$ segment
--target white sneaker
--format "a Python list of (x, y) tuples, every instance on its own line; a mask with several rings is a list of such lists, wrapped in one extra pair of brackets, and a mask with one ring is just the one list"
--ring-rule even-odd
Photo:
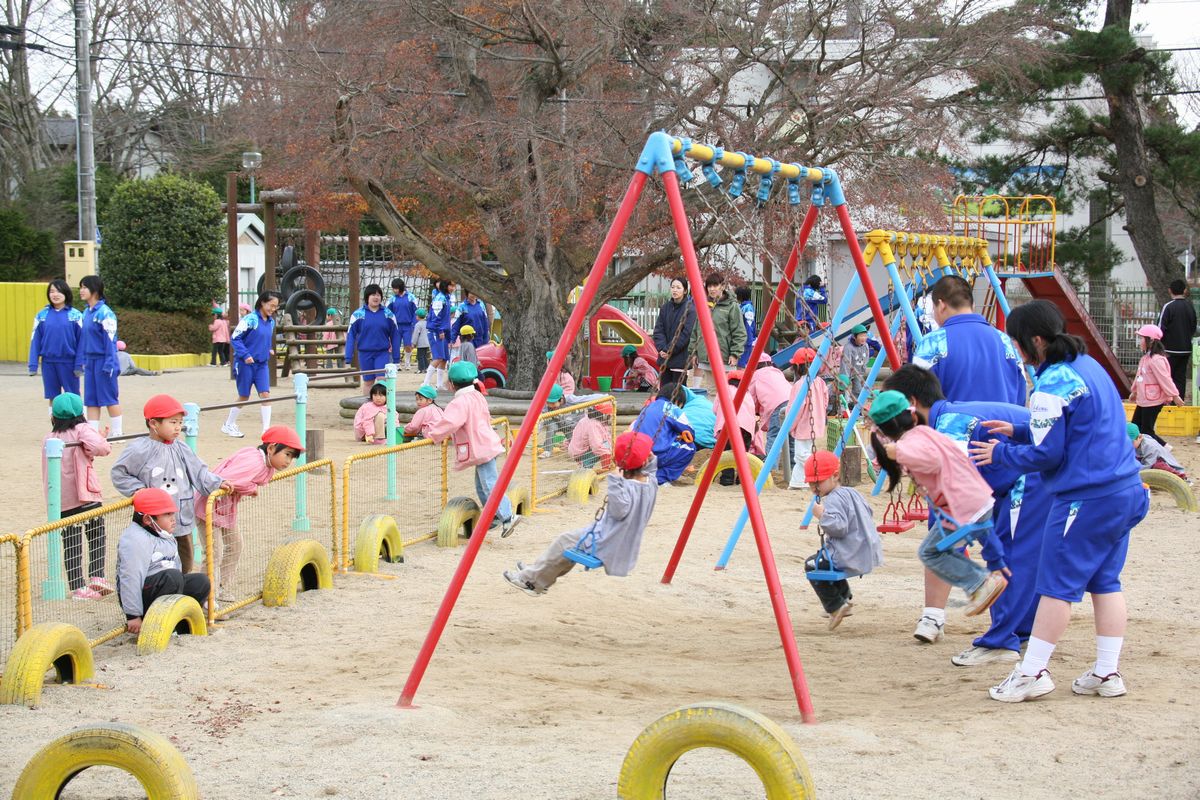
[(507, 522), (502, 523), (502, 529), (500, 535), (501, 538), (507, 538), (512, 534), (521, 521), (522, 519), (521, 515), (514, 514)]
[(829, 615), (828, 630), (834, 630), (840, 625), (844, 618), (852, 614), (852, 605), (849, 601), (844, 604)]
[(951, 657), (952, 664), (965, 667), (998, 662), (1015, 662), (1020, 659), (1020, 655), (1017, 651), (999, 648), (990, 648), (978, 646), (973, 646)]
[(1002, 702), (1014, 703), (1043, 696), (1054, 690), (1055, 686), (1047, 669), (1042, 669), (1037, 676), (1028, 676), (1021, 673), (1019, 668), (1012, 671), (1006, 679), (996, 686), (989, 688), (989, 694), (992, 699)]
[(537, 596), (545, 593), (545, 590), (539, 590), (530, 582), (520, 580), (516, 573), (507, 570), (502, 573), (505, 580), (515, 587), (531, 596)]
[(913, 635), (918, 640), (922, 642), (931, 644), (941, 639), (943, 635), (944, 623), (940, 623), (932, 617), (924, 614), (919, 620)]
[(1074, 680), (1072, 684), (1072, 691), (1078, 695), (1098, 695), (1104, 697), (1117, 697), (1127, 694), (1127, 689), (1120, 673), (1116, 672), (1103, 677), (1097, 676), (1091, 668), (1080, 677)]
[(235, 423), (232, 425), (228, 423), (222, 425), (221, 432), (233, 438), (244, 438), (245, 434), (239, 430)]
[(990, 573), (978, 589), (970, 595), (970, 600), (965, 611), (965, 616), (976, 616), (989, 608), (1007, 587), (1007, 581), (1001, 573)]

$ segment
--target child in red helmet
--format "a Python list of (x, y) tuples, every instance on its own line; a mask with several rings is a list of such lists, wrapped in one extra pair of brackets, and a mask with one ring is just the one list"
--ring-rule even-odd
[(809, 370), (818, 353), (811, 348), (799, 348), (790, 359), (797, 376), (792, 386), (789, 404), (794, 403), (801, 389), (807, 384), (808, 388), (804, 401), (790, 431), (794, 461), (789, 477), (789, 489), (802, 489), (805, 484), (805, 464), (814, 451), (825, 442), (827, 429), (827, 416), (829, 391), (824, 379), (816, 375), (809, 377)]
[(578, 546), (583, 538), (594, 529), (595, 540), (594, 553), (602, 561), (606, 574), (621, 577), (628, 575), (635, 566), (644, 532), (654, 509), (658, 486), (655, 474), (657, 461), (653, 453), (653, 439), (645, 433), (628, 431), (617, 437), (612, 456), (618, 470), (608, 474), (607, 496), (602, 516), (595, 522), (584, 527), (560, 534), (531, 565), (518, 562), (516, 570), (504, 571), (504, 578), (515, 587), (530, 595), (541, 595), (561, 577), (569, 572), (577, 563), (563, 556), (565, 550)]
[(127, 619), (127, 631), (133, 634), (140, 633), (143, 617), (155, 600), (165, 595), (183, 594), (192, 597), (202, 606), (207, 602), (211, 584), (204, 574), (186, 574), (181, 570), (179, 537), (175, 536), (178, 508), (172, 495), (162, 488), (142, 488), (133, 494), (133, 521), (121, 534), (118, 545), (116, 569), (118, 598)]
[[(816, 496), (813, 514), (823, 532), (828, 559), (820, 551), (805, 561), (805, 571), (838, 569), (853, 577), (864, 575), (883, 563), (881, 542), (868, 504), (861, 494), (850, 488), (841, 486), (839, 480), (840, 460), (828, 451), (817, 451), (804, 462), (805, 479)], [(829, 630), (836, 629), (852, 610), (852, 595), (847, 579), (833, 581), (810, 581), (829, 618)]]
[[(233, 602), (236, 598), (235, 578), (244, 539), (236, 529), (238, 504), (243, 497), (257, 495), (259, 488), (270, 482), (276, 471), (289, 468), (305, 449), (296, 432), (287, 426), (272, 426), (262, 433), (262, 445), (242, 448), (216, 465), (212, 472), (232, 485), (232, 493), (220, 496), (214, 502), (212, 520), (212, 553), (205, 556), (212, 559), (212, 575), (217, 587), (217, 599), (222, 602)], [(195, 498), (195, 519), (200, 526), (206, 520), (208, 495), (201, 494)]]

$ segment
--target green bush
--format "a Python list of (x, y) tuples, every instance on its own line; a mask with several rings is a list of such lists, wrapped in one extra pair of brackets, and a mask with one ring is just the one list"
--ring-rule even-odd
[(117, 188), (110, 202), (104, 229), (104, 244), (100, 258), (101, 274), (105, 281), (106, 294), (115, 307), (172, 312), (207, 312), (212, 297), (221, 296), (225, 290), (226, 254), (225, 233), (219, 198), (211, 188), (175, 175), (161, 175), (149, 180), (126, 182)]
[(208, 353), (211, 346), (211, 333), (206, 329), (212, 315), (175, 312), (171, 313), (117, 308), (119, 338), (126, 342), (128, 352), (151, 355), (163, 355), (187, 353)]
[(31, 227), (21, 212), (14, 208), (0, 208), (0, 281), (31, 281), (53, 261), (54, 242), (50, 233)]

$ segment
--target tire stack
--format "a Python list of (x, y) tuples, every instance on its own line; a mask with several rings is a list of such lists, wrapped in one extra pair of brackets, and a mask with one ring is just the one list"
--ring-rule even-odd
[[(300, 314), (315, 308), (315, 316), (310, 325), (323, 325), (326, 320), (327, 305), (324, 299), (325, 289), (325, 280), (318, 269), (303, 262), (296, 263), (294, 248), (288, 245), (284, 249), (279, 268), (281, 273), (277, 291), (281, 294), (283, 309), (294, 324), (299, 324)], [(265, 290), (265, 274), (258, 279), (257, 290), (260, 294)]]

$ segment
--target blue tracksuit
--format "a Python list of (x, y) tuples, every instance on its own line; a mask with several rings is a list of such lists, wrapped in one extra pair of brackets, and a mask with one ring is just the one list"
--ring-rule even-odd
[(654, 441), (652, 450), (658, 460), (657, 481), (659, 485), (678, 479), (690, 463), (695, 453), (694, 432), (687, 418), (678, 407), (662, 398), (657, 398), (645, 406), (631, 428), (651, 436)]
[[(239, 397), (249, 397), (252, 384), (261, 395), (270, 391), (270, 357), (274, 344), (274, 318), (264, 319), (260, 311), (256, 310), (240, 319), (231, 337), (231, 345), (234, 352), (235, 378)], [(252, 358), (254, 363), (246, 363), (246, 358)]]
[(430, 355), (432, 359), (445, 361), (449, 360), (449, 344), (447, 340), (450, 331), (451, 317), (451, 302), (448, 296), (435, 288), (432, 293), (429, 310), (426, 321), (430, 345)]
[(402, 294), (394, 295), (386, 306), (392, 313), (395, 318), (400, 337), (400, 341), (403, 346), (412, 346), (412, 330), (416, 320), (416, 303), (411, 292), (406, 290)]
[(749, 356), (756, 340), (757, 331), (756, 320), (756, 312), (753, 303), (748, 300), (740, 304), (740, 310), (744, 327), (746, 332), (746, 341), (743, 351), (738, 360), (738, 367), (743, 368), (747, 365)]
[(1012, 441), (996, 445), (992, 460), (1023, 472), (1040, 472), (1045, 488), (1053, 497), (1045, 529), (1037, 587), (1038, 593), (1076, 603), (1084, 592), (1107, 593), (1118, 591), (1130, 530), (1144, 517), (1149, 505), (1139, 475), (1140, 468), (1125, 433), (1125, 413), (1117, 390), (1100, 365), (1088, 355), (1080, 355), (1069, 361), (1040, 366), (1030, 401), (1031, 417), (1028, 425), (1015, 425)]
[(84, 370), (84, 402), (87, 407), (117, 406), (119, 399), (118, 377), (120, 369), (117, 353), (117, 317), (102, 299), (85, 310), (82, 317), (80, 343), (75, 356), (75, 371)]
[(487, 313), (484, 304), (478, 300), (473, 303), (464, 303), (461, 307), (461, 312), (452, 327), (453, 333), (451, 339), (460, 336), (460, 330), (463, 325), (469, 325), (474, 328), (475, 332), (471, 340), (473, 345), (477, 348), (490, 343), (490, 327)]
[(371, 371), (362, 377), (368, 381), (380, 377), (380, 372), (386, 364), (401, 359), (401, 339), (395, 316), (386, 306), (372, 312), (367, 306), (362, 306), (351, 314), (345, 352), (346, 363), (351, 363), (357, 350), (360, 370)]
[(930, 370), (939, 378), (946, 398), (955, 401), (997, 401), (1024, 406), (1026, 397), (1026, 383), (1021, 361), (1015, 346), (1006, 334), (992, 327), (981, 315), (970, 313), (953, 316), (940, 328), (926, 335), (915, 348), (912, 363)]
[(38, 370), (40, 357), (45, 399), (52, 399), (62, 392), (79, 393), (79, 380), (74, 371), (81, 338), (83, 314), (76, 309), (68, 307), (56, 311), (50, 304), (35, 315), (30, 347), (28, 367), (31, 375)]

